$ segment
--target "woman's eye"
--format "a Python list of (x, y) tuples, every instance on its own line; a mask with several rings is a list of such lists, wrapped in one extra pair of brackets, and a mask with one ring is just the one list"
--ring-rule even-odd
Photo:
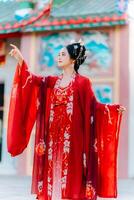
[(59, 53), (58, 56), (65, 56), (65, 55), (64, 51), (63, 53)]

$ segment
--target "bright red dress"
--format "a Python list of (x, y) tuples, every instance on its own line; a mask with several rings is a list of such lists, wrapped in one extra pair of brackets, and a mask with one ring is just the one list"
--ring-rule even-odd
[(71, 200), (96, 200), (97, 196), (105, 198), (117, 198), (117, 156), (119, 133), (122, 116), (122, 112), (119, 104), (103, 104), (97, 101), (93, 92), (89, 78), (83, 76), (79, 74), (75, 74), (75, 81), (72, 80), (67, 88), (60, 88), (59, 85), (61, 76), (53, 76), (43, 77), (37, 76), (28, 71), (28, 67), (24, 61), (21, 67), (18, 65), (15, 73), (11, 95), (8, 120), (7, 137), (7, 143), (8, 151), (12, 156), (16, 156), (22, 153), (28, 144), (33, 126), (36, 120), (36, 130), (35, 139), (34, 156), (31, 194), (37, 194), (39, 200), (61, 200), (61, 198), (67, 198)]
[(44, 189), (48, 190), (43, 193), (47, 194), (47, 195), (46, 199), (42, 194), (41, 200), (49, 199), (56, 200), (61, 200), (63, 195), (66, 188), (68, 170), (70, 150), (71, 136), (72, 121), (73, 107), (73, 89), (72, 84), (74, 80), (75, 76), (75, 74), (74, 73), (70, 82), (66, 87), (62, 87), (60, 86), (60, 82), (62, 78), (62, 73), (57, 80), (51, 94), (51, 106), (50, 110), (48, 134), (47, 145), (47, 160), (46, 162), (48, 167), (45, 176), (47, 176), (47, 188), (46, 185)]

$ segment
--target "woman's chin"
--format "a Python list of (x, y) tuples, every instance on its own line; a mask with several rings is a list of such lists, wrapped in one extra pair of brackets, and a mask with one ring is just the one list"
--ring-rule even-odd
[(63, 65), (62, 64), (58, 64), (57, 66), (59, 69), (63, 69)]

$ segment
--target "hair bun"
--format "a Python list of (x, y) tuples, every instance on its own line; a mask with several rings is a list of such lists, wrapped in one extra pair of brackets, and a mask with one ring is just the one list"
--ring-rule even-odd
[(86, 49), (82, 40), (77, 41), (79, 42), (74, 42), (74, 41), (73, 39), (73, 43), (70, 44), (66, 46), (67, 49), (71, 59), (74, 59), (75, 61), (74, 67), (76, 71), (78, 70), (80, 65), (83, 64), (87, 56), (86, 53)]

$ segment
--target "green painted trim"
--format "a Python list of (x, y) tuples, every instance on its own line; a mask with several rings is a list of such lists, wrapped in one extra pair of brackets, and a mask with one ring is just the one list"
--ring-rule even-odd
[(19, 2), (19, 9), (31, 8), (34, 9), (35, 5), (33, 2), (21, 1), (23, 2)]
[[(119, 25), (123, 25), (127, 24), (127, 22), (122, 20), (123, 21), (114, 22), (106, 23), (108, 22), (103, 23), (101, 22), (89, 24), (84, 24), (77, 26), (79, 25), (73, 25), (69, 26), (71, 25), (56, 26), (52, 26), (38, 27), (36, 28), (35, 26), (34, 29), (36, 31), (51, 31), (56, 30), (58, 31), (67, 30), (71, 29), (70, 30), (78, 29), (87, 28), (104, 27), (107, 27)], [(33, 32), (33, 28), (31, 27), (27, 28), (29, 29), (25, 29), (25, 32)]]
[(4, 30), (0, 30), (0, 34), (6, 33), (19, 32), (17, 31), (22, 32), (29, 32), (46, 31), (52, 31), (56, 30), (60, 31), (63, 30), (67, 30), (71, 29), (69, 30), (81, 29), (88, 28), (103, 27), (107, 27), (119, 25), (126, 25), (129, 23), (125, 20), (118, 20), (120, 21), (106, 22), (90, 23), (89, 24), (85, 23), (79, 24), (66, 25), (54, 26), (50, 26), (36, 27), (32, 27), (31, 25), (27, 27), (22, 29), (23, 28), (12, 29)]

